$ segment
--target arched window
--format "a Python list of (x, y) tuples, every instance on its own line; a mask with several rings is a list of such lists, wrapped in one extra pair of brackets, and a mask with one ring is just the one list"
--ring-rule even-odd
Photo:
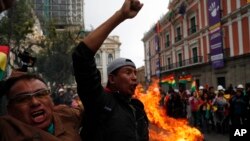
[(113, 60), (113, 56), (114, 55), (110, 54), (108, 56), (108, 63), (112, 62)]
[(96, 64), (99, 65), (101, 64), (100, 55), (98, 54), (96, 54), (95, 57)]

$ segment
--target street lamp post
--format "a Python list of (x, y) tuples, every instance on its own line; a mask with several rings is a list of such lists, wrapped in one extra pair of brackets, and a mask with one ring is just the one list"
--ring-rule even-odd
[(160, 34), (161, 30), (160, 24), (158, 21), (155, 28), (156, 34), (156, 38), (157, 50), (156, 50), (158, 54), (158, 64), (157, 65), (158, 69), (157, 70), (159, 73), (158, 78), (159, 76), (159, 87), (161, 87), (161, 74), (162, 76), (161, 72), (162, 74), (161, 69), (161, 38)]
[(161, 69), (161, 51), (160, 47), (161, 49), (160, 43), (160, 35), (156, 35), (159, 36), (158, 39), (159, 37), (159, 48), (158, 55), (159, 69), (159, 85), (161, 88), (161, 81), (162, 76), (161, 72), (162, 74)]

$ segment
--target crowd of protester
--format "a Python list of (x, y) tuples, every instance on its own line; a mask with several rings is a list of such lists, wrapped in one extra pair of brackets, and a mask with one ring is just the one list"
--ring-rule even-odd
[(62, 104), (73, 107), (74, 108), (79, 107), (83, 107), (82, 103), (77, 93), (75, 88), (66, 87), (62, 84), (58, 84), (58, 85), (54, 91), (51, 96), (55, 105), (59, 105)]
[(193, 91), (186, 90), (182, 87), (176, 89), (170, 88), (166, 94), (164, 100), (164, 105), (166, 109), (168, 116), (175, 118), (186, 118), (192, 126), (196, 127), (204, 132), (208, 132), (215, 131), (218, 133), (224, 134), (229, 133), (230, 127), (245, 126), (249, 126), (250, 114), (250, 86), (246, 85), (245, 88), (241, 83), (235, 87), (231, 85), (226, 89), (219, 85), (216, 88), (212, 86), (208, 87), (200, 86), (197, 90)]

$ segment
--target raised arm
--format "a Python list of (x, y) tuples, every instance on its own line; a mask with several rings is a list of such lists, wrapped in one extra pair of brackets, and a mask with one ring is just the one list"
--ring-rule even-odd
[(137, 0), (125, 0), (125, 1), (120, 9), (116, 12), (107, 20), (96, 29), (89, 34), (89, 35), (85, 37), (83, 41), (93, 52), (94, 53), (98, 52), (97, 51), (101, 46), (104, 41), (113, 29), (125, 20), (128, 19), (135, 17), (142, 7), (144, 5)]

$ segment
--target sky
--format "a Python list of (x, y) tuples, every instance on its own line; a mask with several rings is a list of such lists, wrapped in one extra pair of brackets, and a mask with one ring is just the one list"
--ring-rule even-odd
[[(127, 20), (119, 25), (119, 26), (112, 31), (110, 35), (118, 35), (121, 43), (120, 50), (120, 57), (130, 58), (135, 64), (137, 68), (144, 66), (144, 46), (142, 40), (144, 33), (150, 30), (163, 15), (166, 14), (169, 0), (140, 0), (144, 5), (141, 10), (135, 18)], [(106, 20), (112, 15), (119, 9), (120, 9), (124, 1), (125, 0), (85, 0), (84, 8), (85, 28), (89, 30), (97, 27)]]

